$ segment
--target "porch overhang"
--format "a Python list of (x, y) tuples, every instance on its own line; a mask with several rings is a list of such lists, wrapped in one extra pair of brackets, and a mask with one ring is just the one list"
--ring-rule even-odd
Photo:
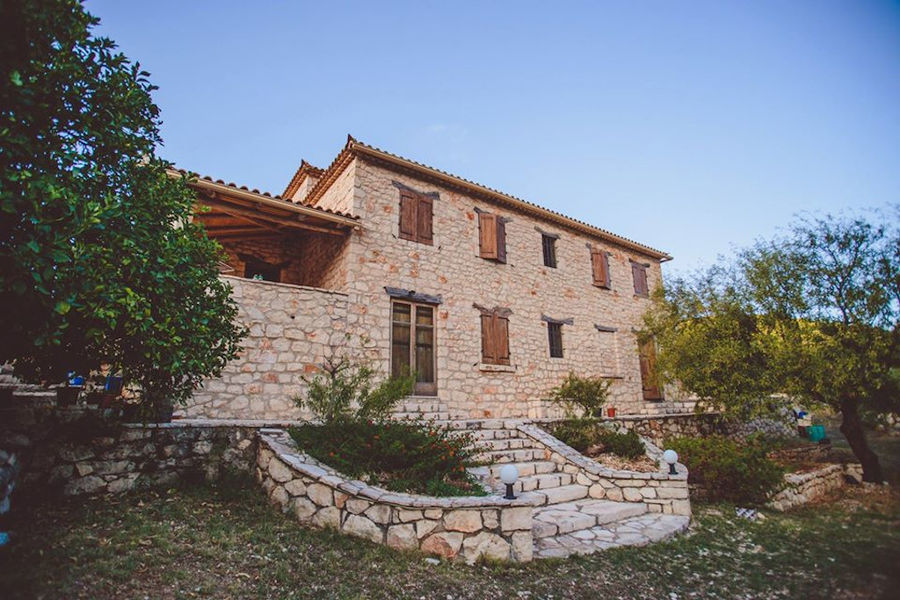
[(347, 235), (350, 231), (361, 228), (358, 218), (321, 208), (300, 204), (275, 196), (205, 177), (201, 177), (182, 170), (168, 169), (168, 175), (174, 178), (187, 178), (188, 185), (197, 192), (197, 205), (195, 211), (195, 219), (204, 225), (209, 237), (223, 241), (273, 237), (291, 233), (304, 232), (341, 236)]

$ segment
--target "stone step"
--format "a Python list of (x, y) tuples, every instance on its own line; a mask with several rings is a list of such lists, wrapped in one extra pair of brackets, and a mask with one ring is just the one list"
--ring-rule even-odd
[(479, 440), (479, 445), (487, 451), (517, 450), (529, 448), (536, 449), (536, 447), (529, 444), (529, 441), (521, 438), (505, 438), (501, 439), (485, 439)]
[(434, 399), (412, 400), (408, 398), (396, 405), (394, 410), (397, 412), (415, 412), (438, 413), (448, 413), (448, 405)]
[[(568, 485), (572, 483), (573, 477), (571, 474), (560, 472), (548, 473), (530, 476), (519, 479), (514, 485), (513, 489), (515, 494), (519, 494), (525, 492), (531, 492), (537, 490), (545, 490)], [(505, 485), (496, 479), (493, 487), (495, 491), (501, 493), (505, 492)]]
[[(528, 461), (530, 462), (510, 463), (518, 469), (519, 477), (522, 478), (538, 474), (552, 473), (557, 471), (558, 464), (551, 461)], [(492, 465), (489, 467), (491, 477), (499, 480), (500, 470), (507, 465)]]
[(657, 513), (646, 513), (640, 515), (553, 535), (538, 536), (535, 527), (534, 557), (539, 558), (561, 558), (576, 554), (589, 554), (610, 548), (629, 546), (640, 546), (668, 539), (686, 530), (690, 522), (690, 517)]
[(546, 459), (548, 453), (545, 449), (527, 448), (522, 449), (492, 450), (483, 451), (479, 455), (479, 460), (486, 463), (491, 464), (519, 463), (533, 461), (541, 461)]
[(534, 497), (541, 499), (540, 504), (551, 505), (559, 505), (568, 503), (588, 497), (588, 487), (577, 484), (570, 484), (533, 492)]
[(449, 413), (445, 412), (396, 412), (392, 414), (393, 419), (398, 420), (429, 421), (433, 421), (440, 422), (449, 421)]
[(533, 532), (535, 539), (565, 534), (606, 525), (645, 514), (648, 510), (646, 504), (593, 499), (584, 499), (574, 501), (548, 505), (535, 509), (533, 519)]

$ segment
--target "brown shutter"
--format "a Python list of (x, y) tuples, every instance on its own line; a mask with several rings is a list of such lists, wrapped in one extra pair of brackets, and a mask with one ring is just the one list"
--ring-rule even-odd
[(494, 315), (495, 322), (493, 327), (495, 339), (496, 360), (498, 364), (506, 365), (510, 365), (509, 344), (509, 339), (508, 318)]
[(418, 219), (417, 238), (420, 243), (433, 244), (433, 237), (432, 228), (433, 218), (432, 214), (433, 206), (433, 202), (431, 198), (427, 196), (419, 196), (418, 200), (417, 215)]
[(502, 263), (506, 263), (507, 258), (506, 247), (506, 242), (505, 221), (501, 218), (497, 218), (496, 233), (497, 260)]
[(635, 294), (643, 296), (648, 295), (648, 291), (646, 269), (643, 265), (632, 263), (632, 269), (634, 284), (634, 288)]
[(491, 314), (481, 314), (481, 321), (482, 345), (482, 363), (492, 364), (496, 361), (493, 341), (493, 319)]
[(413, 194), (405, 191), (401, 191), (400, 200), (400, 211), (399, 234), (399, 238), (416, 241), (417, 237), (417, 221), (416, 217), (417, 199)]
[(647, 268), (643, 266), (640, 270), (641, 294), (647, 296), (645, 295), (649, 295), (649, 290), (647, 276)]
[(591, 248), (591, 258), (593, 277), (593, 285), (608, 288), (610, 284), (608, 257), (608, 253), (598, 248)]
[(654, 340), (648, 340), (640, 345), (640, 366), (643, 396), (645, 400), (657, 400), (662, 399), (656, 367), (656, 350)]
[(481, 212), (479, 215), (479, 235), (480, 257), (487, 259), (498, 259), (497, 218), (495, 214)]

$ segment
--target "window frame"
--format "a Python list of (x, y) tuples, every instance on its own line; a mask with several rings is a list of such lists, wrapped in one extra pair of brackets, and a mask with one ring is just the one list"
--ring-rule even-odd
[[(564, 358), (564, 353), (562, 327), (563, 323), (557, 322), (553, 322), (547, 321), (548, 341), (549, 358)], [(556, 345), (554, 342), (554, 332), (556, 332), (556, 336), (558, 339)], [(556, 350), (558, 354), (553, 353)]]
[(415, 372), (413, 361), (418, 358), (416, 348), (416, 333), (420, 326), (417, 320), (418, 310), (425, 308), (431, 310), (431, 326), (422, 326), (431, 329), (431, 368), (433, 375), (433, 382), (421, 382), (417, 379), (414, 383), (414, 395), (436, 396), (438, 379), (437, 340), (438, 307), (434, 304), (417, 302), (399, 299), (391, 298), (390, 309), (390, 372), (394, 376), (394, 350), (395, 340), (394, 329), (396, 324), (405, 324), (394, 320), (395, 306), (400, 305), (410, 306), (410, 321), (406, 324), (409, 328), (408, 345), (408, 362), (409, 372)]
[(543, 262), (545, 267), (552, 268), (558, 268), (558, 264), (556, 248), (556, 244), (558, 237), (545, 233), (541, 232), (542, 240), (541, 239), (542, 246)]

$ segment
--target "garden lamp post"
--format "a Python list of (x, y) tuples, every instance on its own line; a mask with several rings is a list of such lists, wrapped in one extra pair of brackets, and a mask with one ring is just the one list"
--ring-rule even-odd
[(500, 479), (506, 486), (506, 492), (504, 498), (510, 500), (516, 498), (513, 492), (513, 486), (516, 482), (519, 475), (517, 467), (508, 463), (500, 469)]
[(669, 466), (669, 475), (676, 475), (677, 473), (675, 465), (678, 460), (678, 456), (676, 452), (671, 449), (667, 449), (663, 454), (663, 459)]

